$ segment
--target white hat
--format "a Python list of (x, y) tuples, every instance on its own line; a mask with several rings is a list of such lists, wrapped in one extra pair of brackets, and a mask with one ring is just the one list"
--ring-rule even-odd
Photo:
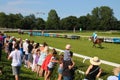
[(29, 39), (24, 39), (27, 41)]
[(12, 36), (11, 39), (12, 37), (12, 39), (16, 37)]
[(68, 43), (65, 48), (68, 49), (72, 48), (71, 47), (70, 43), (69, 45)]
[(34, 45), (38, 44), (36, 43), (32, 44)]
[(90, 63), (93, 65), (100, 65), (101, 63), (100, 59), (99, 58), (95, 56), (96, 57), (94, 57), (90, 59)]

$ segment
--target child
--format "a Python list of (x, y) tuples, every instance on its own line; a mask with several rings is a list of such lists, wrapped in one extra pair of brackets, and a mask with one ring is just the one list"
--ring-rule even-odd
[(60, 55), (59, 61), (58, 74), (58, 80), (62, 80), (62, 76), (63, 68), (63, 55)]
[(40, 49), (36, 49), (36, 51), (34, 51), (33, 56), (33, 60), (32, 71), (37, 72), (37, 67), (38, 69), (37, 64), (39, 57), (40, 53)]
[(37, 64), (40, 56), (40, 50), (38, 49), (37, 48), (36, 52), (35, 56), (36, 54), (35, 59), (35, 72), (39, 71), (38, 70), (38, 66), (39, 67)]
[(56, 60), (56, 57), (55, 57), (57, 53), (55, 49), (53, 49), (52, 52), (52, 56), (49, 63), (47, 67), (48, 67), (48, 71), (45, 77), (45, 80), (50, 80), (50, 76), (54, 68), (55, 63), (59, 62), (60, 61)]

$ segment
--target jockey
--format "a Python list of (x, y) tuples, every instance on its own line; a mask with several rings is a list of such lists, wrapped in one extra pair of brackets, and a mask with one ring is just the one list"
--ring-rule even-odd
[(94, 43), (96, 41), (97, 37), (97, 35), (95, 31), (92, 36)]

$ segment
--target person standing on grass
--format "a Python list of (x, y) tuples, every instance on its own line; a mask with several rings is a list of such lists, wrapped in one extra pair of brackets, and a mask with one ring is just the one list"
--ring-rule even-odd
[(33, 61), (32, 60), (33, 56), (32, 58), (32, 54), (33, 44), (30, 43), (30, 41), (28, 41), (28, 58), (27, 65), (29, 69), (31, 66)]
[(2, 33), (0, 31), (0, 41), (2, 42), (2, 46), (4, 41), (2, 40), (4, 40), (3, 37)]
[(1, 62), (2, 50), (2, 46), (3, 48), (2, 41), (0, 41), (0, 42), (0, 60)]
[(41, 67), (45, 59), (49, 52), (49, 48), (47, 43), (45, 41), (42, 46), (40, 48), (40, 56), (38, 62), (39, 69), (38, 70), (39, 76), (44, 76), (44, 71)]
[(47, 66), (48, 70), (48, 71), (45, 77), (45, 80), (50, 80), (51, 75), (54, 69), (55, 64), (59, 62), (56, 58), (57, 52), (55, 49), (52, 49), (52, 56), (50, 60), (50, 61)]
[(58, 80), (62, 80), (62, 76), (63, 68), (63, 55), (60, 55), (59, 57), (59, 61), (58, 74)]
[(71, 50), (70, 52), (71, 46), (70, 44), (67, 44), (65, 48), (66, 48), (64, 51), (63, 64), (63, 69), (62, 73), (63, 77), (63, 80), (74, 80), (73, 77), (74, 79), (74, 74), (72, 70), (75, 65), (75, 63), (72, 59), (73, 53)]
[(14, 49), (15, 47), (15, 50), (11, 52), (9, 56), (8, 55), (8, 60), (12, 59), (12, 65), (11, 63), (12, 67), (13, 75), (15, 75), (15, 80), (19, 80), (20, 69), (22, 62), (22, 58), (21, 60), (22, 54), (22, 53), (19, 49), (19, 44), (15, 44)]
[(25, 38), (25, 42), (23, 44), (23, 56), (24, 54), (23, 58), (25, 65), (23, 66), (27, 67), (28, 55), (28, 41), (30, 40), (26, 39)]
[(86, 78), (84, 79), (91, 80), (95, 80), (100, 77), (100, 76), (102, 72), (102, 70), (99, 65), (101, 64), (101, 62), (99, 58), (95, 56), (96, 57), (94, 57), (90, 59), (90, 63), (91, 63), (85, 73), (86, 74)]

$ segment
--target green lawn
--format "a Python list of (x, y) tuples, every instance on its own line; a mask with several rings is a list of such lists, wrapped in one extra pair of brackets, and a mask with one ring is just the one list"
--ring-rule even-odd
[[(76, 53), (84, 55), (94, 57), (92, 56), (97, 56), (101, 59), (113, 62), (120, 64), (120, 57), (119, 59), (120, 55), (120, 49), (119, 51), (120, 47), (120, 45), (119, 44), (109, 43), (102, 43), (103, 49), (97, 48), (92, 47), (92, 42), (90, 41), (86, 38), (81, 38), (78, 40), (74, 40), (62, 38), (56, 38), (48, 37), (34, 36), (30, 37), (30, 36), (26, 34), (22, 35), (18, 35), (17, 33), (6, 33), (9, 35), (14, 36), (18, 38), (22, 38), (24, 39), (28, 38), (28, 39), (36, 41), (34, 42), (44, 43), (42, 42), (47, 42), (49, 45), (50, 46), (61, 49), (64, 49), (66, 44), (71, 44), (72, 46), (72, 51)], [(112, 69), (113, 67), (111, 66), (102, 64), (101, 66), (103, 70), (102, 76), (101, 77), (105, 80), (106, 80), (106, 78), (107, 76), (112, 74)], [(86, 63), (83, 64), (82, 61), (84, 59), (74, 57), (74, 59), (76, 63), (77, 66), (79, 66), (79, 69), (85, 71), (87, 68), (89, 64), (89, 63), (87, 60)], [(76, 74), (76, 77), (78, 77), (82, 74)], [(40, 80), (42, 80), (41, 78)], [(76, 80), (78, 80), (77, 78)]]
[[(98, 37), (102, 36), (103, 37), (120, 37), (120, 31), (96, 31), (96, 32), (98, 35)], [(81, 31), (83, 32), (77, 31), (74, 33), (71, 31), (66, 31), (68, 32), (59, 33), (62, 34), (73, 34), (83, 36), (91, 36), (92, 35), (94, 31)]]
[[(11, 60), (8, 61), (6, 57), (6, 53), (3, 52), (2, 59), (1, 63), (0, 61), (0, 67), (1, 65), (3, 74), (1, 75), (0, 76), (0, 80), (14, 80), (14, 76), (12, 74), (11, 64)], [(42, 78), (37, 76), (36, 73), (35, 73), (28, 69), (23, 66), (21, 68), (20, 80), (45, 80)], [(87, 68), (89, 64), (89, 62), (87, 61), (84, 63), (82, 63), (82, 61), (83, 59), (75, 57), (73, 57), (74, 61), (75, 61), (76, 65), (77, 66), (79, 70), (86, 71)], [(105, 67), (108, 65), (103, 65), (102, 63), (101, 67), (103, 70), (103, 74), (102, 72), (101, 78), (103, 78), (105, 80), (109, 74), (110, 75), (111, 75), (111, 71), (109, 71), (113, 69), (111, 68), (114, 68), (109, 66), (106, 70)], [(58, 65), (56, 65), (55, 69), (52, 75), (51, 80), (57, 80), (57, 73), (58, 75), (57, 71)], [(81, 74), (77, 72), (75, 72), (75, 80), (79, 80), (80, 78), (80, 80), (84, 78), (84, 75)]]
[(43, 43), (44, 41), (48, 43), (49, 45), (50, 46), (55, 47), (60, 49), (64, 49), (66, 44), (71, 44), (72, 46), (72, 51), (76, 53), (84, 55), (94, 57), (92, 56), (97, 56), (101, 58), (99, 59), (101, 59), (113, 62), (118, 63), (120, 64), (120, 57), (119, 59), (120, 55), (120, 49), (119, 51), (120, 47), (120, 44), (108, 43), (102, 43), (103, 49), (97, 48), (92, 47), (92, 42), (87, 39), (89, 38), (81, 38), (78, 40), (74, 40), (62, 38), (58, 38), (46, 37), (37, 36), (29, 37), (31, 36), (24, 34), (26, 35), (19, 35), (16, 33), (11, 33), (13, 34), (8, 34), (14, 36), (19, 38), (19, 37), (24, 39), (29, 38), (27, 39), (34, 40), (36, 42)]
[[(0, 75), (0, 80), (14, 80), (14, 75), (13, 77), (12, 73), (11, 60), (7, 60), (6, 55), (7, 54), (3, 52), (2, 59), (1, 63), (0, 61), (0, 65), (2, 68), (2, 73), (4, 74)], [(20, 80), (45, 80), (43, 78), (37, 77), (36, 73), (32, 72), (31, 70), (26, 68), (22, 66), (21, 69)]]

